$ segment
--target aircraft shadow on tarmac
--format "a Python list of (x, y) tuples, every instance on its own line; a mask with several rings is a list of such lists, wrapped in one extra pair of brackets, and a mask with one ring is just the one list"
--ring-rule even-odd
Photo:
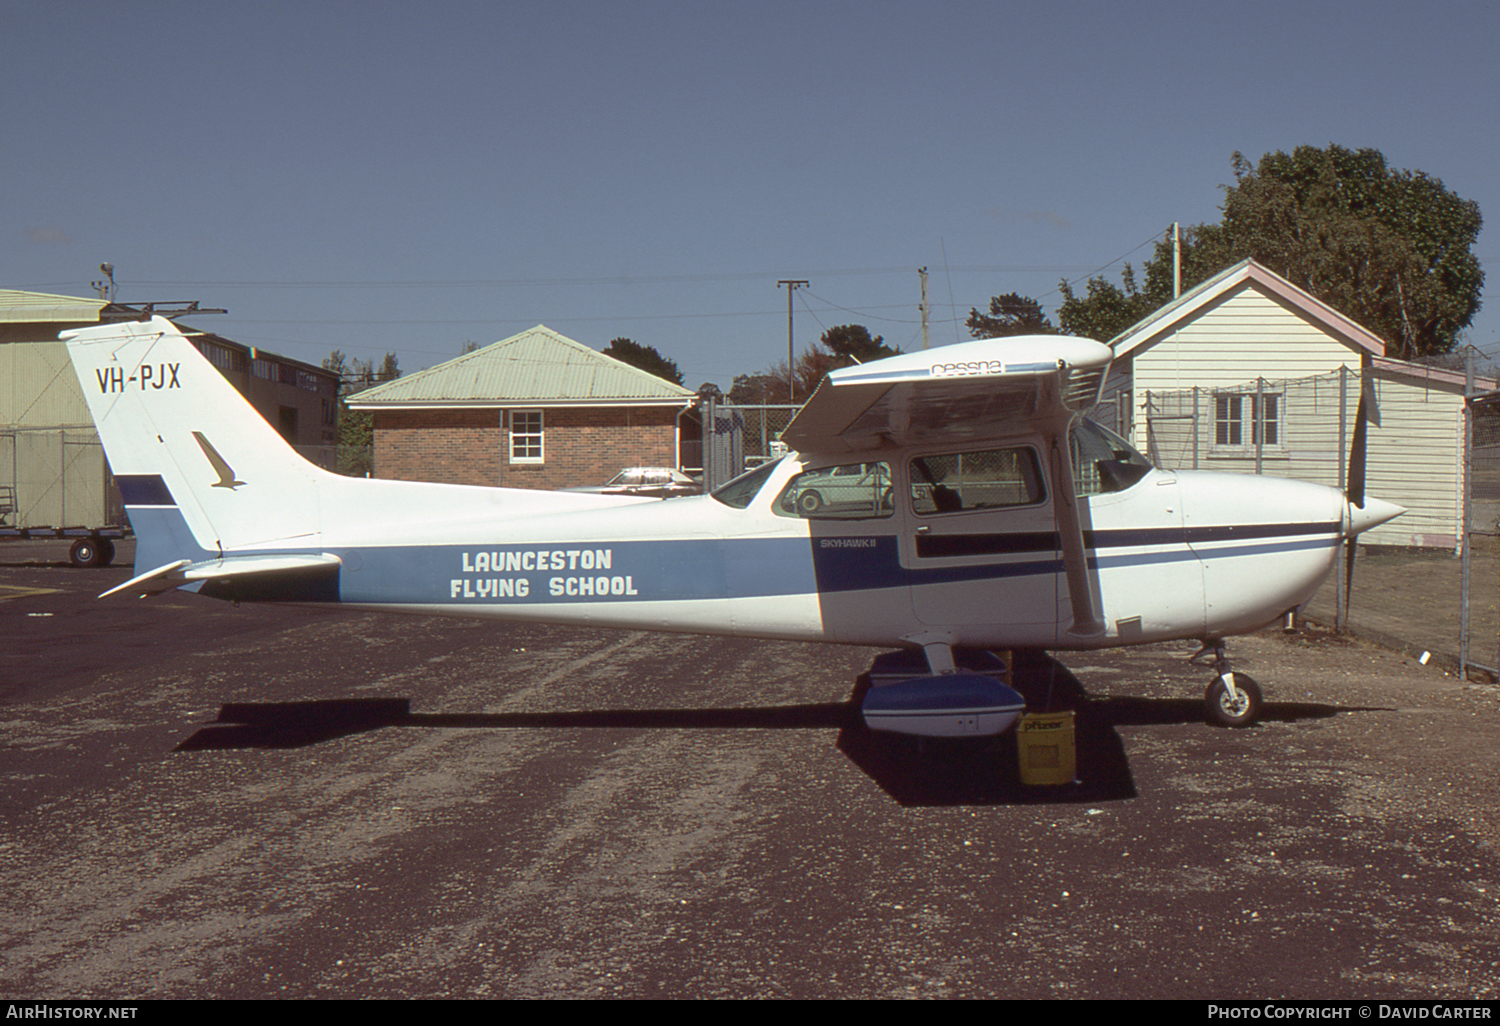
[[(1073, 710), (1077, 772), (1071, 785), (1032, 786), (1021, 782), (1015, 730), (992, 739), (923, 739), (868, 731), (859, 711), (870, 681), (861, 675), (849, 700), (842, 702), (739, 708), (569, 711), (524, 713), (412, 713), (407, 698), (371, 698), (269, 703), (233, 703), (222, 706), (217, 720), (177, 744), (175, 751), (254, 748), (283, 749), (315, 745), (337, 738), (388, 727), (464, 729), (837, 729), (837, 748), (896, 801), (907, 806), (1050, 804), (1122, 800), (1137, 794), (1118, 729), (1122, 726), (1203, 724), (1202, 700), (1088, 696), (1073, 674), (1050, 657), (1042, 656), (1016, 669), (1014, 684), (1027, 698), (1031, 711)], [(1355, 709), (1320, 704), (1267, 702), (1261, 719), (1284, 722), (1324, 718)]]

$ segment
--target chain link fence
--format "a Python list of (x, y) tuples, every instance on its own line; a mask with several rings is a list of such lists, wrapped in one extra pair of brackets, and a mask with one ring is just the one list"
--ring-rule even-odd
[[(723, 402), (707, 396), (700, 409), (703, 420), (703, 437), (697, 446), (691, 448), (685, 438), (683, 446), (683, 469), (691, 473), (701, 471), (704, 492), (711, 491), (743, 472), (776, 458), (785, 452), (778, 438), (800, 407), (791, 405), (736, 405)], [(698, 463), (690, 462), (696, 455)]]

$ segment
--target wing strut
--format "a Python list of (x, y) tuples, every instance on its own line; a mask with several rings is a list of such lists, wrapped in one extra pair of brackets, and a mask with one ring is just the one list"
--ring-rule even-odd
[[(1073, 419), (1072, 415), (1053, 421), (1048, 430), (1050, 445), (1055, 517), (1069, 591), (1073, 622), (1067, 633), (1075, 635), (1092, 635), (1100, 633), (1104, 627), (1093, 604), (1093, 589), (1090, 581), (1071, 456), (1069, 433)], [(1056, 386), (1061, 389), (1067, 372), (1061, 369), (1055, 378)]]

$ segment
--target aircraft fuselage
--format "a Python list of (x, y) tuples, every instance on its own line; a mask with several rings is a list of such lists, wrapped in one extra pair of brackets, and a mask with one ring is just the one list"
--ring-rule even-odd
[(261, 589), (210, 587), (210, 595), (287, 601), (332, 600), (359, 606), (421, 613), (890, 646), (935, 633), (959, 646), (1077, 649), (1231, 634), (1255, 629), (1310, 598), (1333, 566), (1346, 521), (1344, 496), (1325, 486), (1244, 475), (1150, 470), (1124, 490), (1079, 497), (1091, 582), (1104, 630), (1076, 634), (1050, 496), (1000, 508), (942, 511), (921, 508), (924, 482), (913, 482), (907, 458), (876, 460), (888, 476), (867, 517), (823, 507), (789, 516), (788, 484), (811, 465), (790, 458), (774, 469), (743, 509), (710, 496), (644, 501), (599, 508), (543, 509), (529, 515), (408, 523), (397, 508), (386, 518), (372, 519), (368, 511), (337, 511), (338, 483), (323, 490), (325, 531), (291, 550), (284, 540), (240, 548), (237, 553), (316, 552), (337, 558), (336, 579), (314, 595), (300, 576)]

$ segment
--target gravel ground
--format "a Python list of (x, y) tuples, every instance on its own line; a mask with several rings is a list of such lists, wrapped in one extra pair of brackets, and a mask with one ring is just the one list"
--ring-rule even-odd
[(1267, 717), (1251, 730), (1216, 730), (1201, 722), (1206, 671), (1185, 664), (1191, 645), (1059, 656), (1054, 694), (1078, 709), (1079, 784), (1028, 788), (1016, 779), (1014, 744), (920, 746), (869, 734), (857, 725), (854, 683), (872, 650), (228, 605), (176, 594), (145, 601), (94, 601), (130, 571), (61, 569), (35, 544), (0, 548), (0, 891), (0, 994), (7, 998), (314, 997), (839, 997), (1500, 998), (1500, 693), (1373, 646), (1317, 632), (1237, 638), (1230, 652), (1266, 688)]

